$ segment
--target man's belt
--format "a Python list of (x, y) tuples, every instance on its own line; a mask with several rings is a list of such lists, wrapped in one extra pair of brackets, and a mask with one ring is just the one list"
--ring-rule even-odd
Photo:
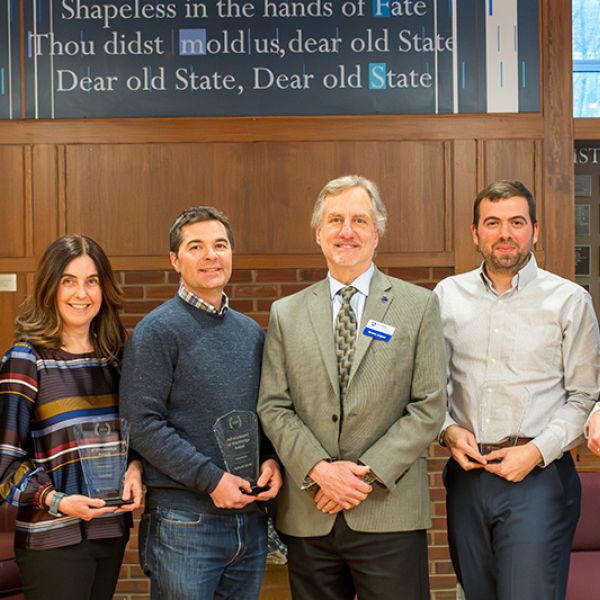
[(532, 441), (533, 438), (518, 437), (516, 438), (509, 438), (505, 441), (493, 444), (485, 444), (483, 443), (479, 444), (479, 450), (481, 455), (484, 456), (492, 452), (500, 449), (507, 448), (524, 445)]

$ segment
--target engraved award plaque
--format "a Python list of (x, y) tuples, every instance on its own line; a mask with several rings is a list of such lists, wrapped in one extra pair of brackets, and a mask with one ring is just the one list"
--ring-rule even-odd
[(117, 505), (130, 504), (132, 500), (125, 501), (121, 498), (125, 473), (127, 466), (128, 442), (129, 442), (128, 425), (125, 419), (114, 418), (87, 423), (79, 424), (74, 427), (75, 437), (78, 447), (83, 473), (90, 497), (102, 499), (108, 505)]
[(259, 488), (256, 484), (259, 474), (259, 433), (257, 417), (255, 413), (249, 411), (235, 410), (229, 412), (218, 418), (213, 427), (214, 432), (225, 463), (226, 470), (230, 473), (236, 475), (249, 481), (252, 487), (251, 494), (256, 495), (268, 489), (268, 486)]

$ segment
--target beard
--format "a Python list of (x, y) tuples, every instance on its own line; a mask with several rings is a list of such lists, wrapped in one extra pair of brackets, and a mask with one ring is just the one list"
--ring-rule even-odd
[[(520, 248), (513, 244), (515, 252), (507, 255), (498, 255), (495, 251), (496, 246), (501, 244), (493, 244), (491, 251), (479, 247), (479, 249), (484, 259), (487, 270), (492, 272), (508, 274), (515, 274), (528, 262), (531, 252), (531, 245), (528, 244), (526, 248)], [(501, 245), (506, 245), (506, 242), (502, 242)]]

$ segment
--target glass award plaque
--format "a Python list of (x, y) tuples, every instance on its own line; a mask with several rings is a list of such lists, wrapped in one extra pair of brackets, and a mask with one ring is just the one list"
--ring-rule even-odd
[(107, 505), (117, 505), (130, 504), (132, 500), (125, 501), (121, 498), (125, 473), (127, 466), (128, 445), (129, 441), (128, 423), (125, 419), (113, 418), (92, 422), (79, 424), (74, 426), (75, 438), (77, 442), (85, 482), (88, 489), (88, 496), (104, 500)]
[(256, 414), (250, 411), (235, 410), (227, 413), (218, 418), (214, 424), (213, 428), (225, 465), (226, 470), (230, 473), (245, 479), (250, 482), (252, 489), (251, 494), (255, 495), (267, 490), (269, 486), (261, 487), (256, 485), (259, 475), (259, 434), (258, 423)]

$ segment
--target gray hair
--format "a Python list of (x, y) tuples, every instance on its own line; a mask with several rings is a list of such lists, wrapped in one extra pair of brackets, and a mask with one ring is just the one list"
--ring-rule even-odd
[(380, 236), (384, 235), (387, 223), (387, 211), (377, 187), (373, 182), (366, 178), (358, 175), (347, 175), (332, 180), (327, 183), (320, 192), (314, 206), (311, 221), (311, 226), (314, 230), (321, 225), (323, 217), (324, 205), (328, 196), (334, 196), (354, 187), (360, 187), (366, 191), (372, 201), (372, 205), (373, 219)]

